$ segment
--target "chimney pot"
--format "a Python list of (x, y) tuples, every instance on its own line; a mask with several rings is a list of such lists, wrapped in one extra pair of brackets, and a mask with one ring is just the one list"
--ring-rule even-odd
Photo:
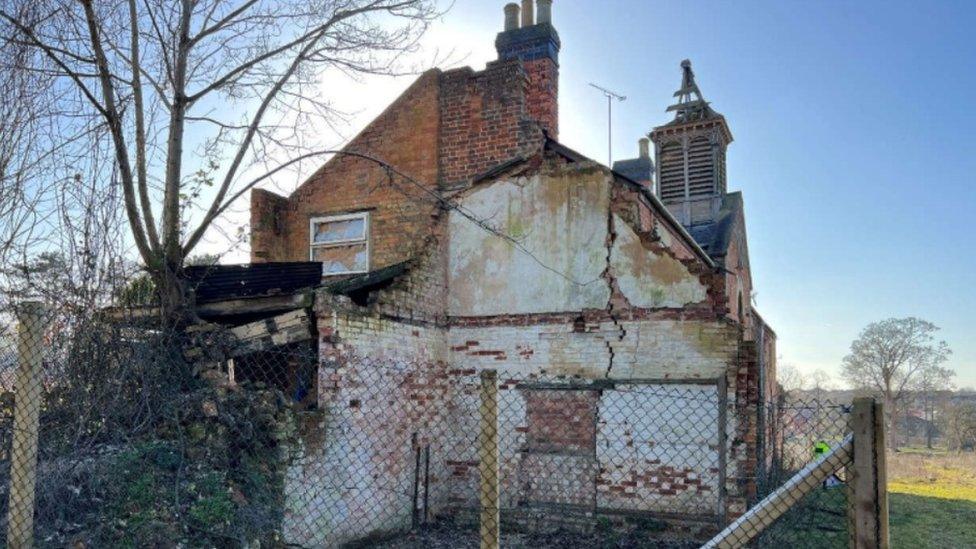
[(521, 16), (522, 20), (522, 27), (528, 27), (534, 25), (534, 0), (522, 0)]
[(639, 146), (640, 158), (650, 158), (650, 146), (649, 148), (650, 141), (647, 137), (639, 139)]
[(505, 21), (504, 30), (507, 31), (515, 30), (519, 28), (519, 13), (520, 9), (517, 3), (510, 3), (504, 6)]
[(551, 24), (552, 20), (551, 12), (552, 0), (537, 0), (537, 22), (540, 24)]

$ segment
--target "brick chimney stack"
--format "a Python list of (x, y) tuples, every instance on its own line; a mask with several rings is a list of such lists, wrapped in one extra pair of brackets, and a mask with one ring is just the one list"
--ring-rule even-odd
[[(530, 117), (539, 122), (552, 139), (558, 139), (558, 56), (561, 46), (559, 36), (552, 24), (552, 0), (538, 0), (534, 6), (532, 0), (522, 0), (522, 7), (512, 3), (505, 6), (505, 30), (497, 35), (496, 42), (499, 60), (521, 59), (529, 81), (527, 97), (527, 106)], [(520, 14), (522, 26), (515, 28)], [(536, 7), (538, 12), (538, 22), (534, 18)]]

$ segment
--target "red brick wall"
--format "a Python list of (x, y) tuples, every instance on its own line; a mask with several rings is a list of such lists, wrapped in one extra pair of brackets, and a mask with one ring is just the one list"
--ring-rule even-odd
[(756, 344), (750, 341), (741, 341), (739, 349), (738, 366), (733, 387), (735, 396), (735, 426), (729, 460), (734, 466), (734, 473), (730, 475), (729, 481), (735, 487), (729, 490), (729, 518), (734, 519), (741, 515), (749, 505), (755, 502), (757, 496), (758, 416), (758, 402), (760, 397), (758, 361), (758, 350)]
[[(309, 257), (309, 218), (318, 216), (366, 210), (370, 212), (370, 268), (375, 269), (412, 257), (428, 233), (436, 206), (430, 199), (417, 199), (425, 193), (411, 183), (398, 179), (392, 184), (382, 166), (367, 160), (340, 155), (330, 160), (291, 195), (282, 209), (282, 234), (278, 239), (269, 233), (267, 223), (252, 225), (252, 261), (307, 261)], [(432, 70), (422, 76), (344, 149), (367, 154), (387, 162), (431, 190), (436, 189), (438, 177), (439, 89), (440, 71)], [(269, 202), (264, 191), (256, 191), (252, 196), (252, 208)], [(267, 243), (274, 243), (278, 251), (269, 251)], [(260, 219), (261, 213), (252, 211), (252, 223), (256, 215)]]
[(549, 57), (524, 62), (524, 67), (529, 79), (528, 94), (528, 110), (531, 118), (538, 121), (552, 139), (558, 140), (558, 80), (559, 72), (557, 63)]
[(261, 189), (254, 189), (250, 194), (251, 257), (253, 262), (263, 262), (282, 261), (286, 260), (282, 253), (283, 217), (284, 209), (287, 205), (287, 199), (271, 192)]
[(490, 63), (484, 71), (476, 72), (467, 68), (442, 73), (435, 69), (424, 74), (344, 149), (348, 151), (365, 154), (391, 164), (427, 189), (397, 177), (392, 183), (383, 168), (370, 160), (339, 155), (329, 161), (287, 199), (259, 189), (252, 193), (252, 261), (303, 261), (309, 259), (309, 220), (313, 217), (362, 211), (370, 211), (370, 270), (376, 269), (414, 257), (423, 247), (432, 230), (439, 207), (429, 192), (458, 185), (517, 155), (527, 155), (543, 146), (542, 126), (532, 119), (526, 102), (531, 91), (538, 98), (551, 91), (553, 96), (535, 101), (534, 113), (546, 119), (546, 128), (556, 124), (556, 66), (551, 60), (532, 61), (532, 74), (536, 79), (532, 85), (521, 60)]
[(529, 80), (520, 60), (490, 63), (484, 71), (474, 72), (469, 67), (448, 72), (442, 76), (440, 156), (441, 182), (446, 187), (455, 186), (519, 154), (542, 145), (542, 136), (538, 125), (530, 121), (526, 103)]
[(592, 453), (596, 438), (596, 417), (599, 395), (596, 391), (532, 389), (523, 391), (526, 404), (526, 420), (528, 427), (526, 439), (526, 450), (530, 452), (584, 454)]

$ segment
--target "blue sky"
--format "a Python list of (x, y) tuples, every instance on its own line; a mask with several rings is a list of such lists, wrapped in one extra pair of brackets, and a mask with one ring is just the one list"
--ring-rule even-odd
[[(976, 308), (976, 244), (972, 241), (976, 219), (976, 96), (976, 2), (707, 1), (632, 0), (554, 1), (553, 18), (564, 44), (561, 56), (561, 142), (606, 162), (606, 102), (588, 83), (596, 82), (629, 96), (614, 108), (614, 158), (635, 157), (638, 138), (669, 118), (664, 111), (680, 81), (679, 61), (690, 57), (705, 98), (727, 118), (735, 137), (728, 154), (730, 188), (744, 193), (758, 308), (778, 332), (781, 360), (808, 372), (821, 367), (835, 376), (852, 339), (868, 322), (894, 316), (918, 316), (938, 324), (952, 349), (958, 385), (976, 386), (976, 332), (971, 321)], [(457, 0), (453, 10), (432, 28), (418, 63), (452, 49), (462, 63), (478, 68), (494, 58), (493, 40), (502, 25), (502, 0)], [(337, 85), (336, 104), (356, 112), (349, 127), (349, 137), (386, 106), (413, 77)], [(279, 189), (294, 186), (296, 182), (278, 182)]]

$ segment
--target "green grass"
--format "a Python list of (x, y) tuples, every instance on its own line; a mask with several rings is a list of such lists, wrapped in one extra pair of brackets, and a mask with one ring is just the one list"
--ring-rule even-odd
[(898, 452), (888, 454), (888, 466), (889, 492), (946, 499), (976, 502), (976, 453), (950, 453), (938, 450), (931, 452), (907, 451), (903, 449)]
[(976, 454), (947, 452), (943, 450), (930, 450), (911, 448), (888, 454), (889, 522), (892, 547), (914, 549), (937, 548), (976, 548)]
[(892, 548), (920, 549), (927, 548), (949, 549), (962, 548), (976, 548), (976, 501), (955, 500), (898, 493), (889, 493), (889, 519), (891, 543)]

